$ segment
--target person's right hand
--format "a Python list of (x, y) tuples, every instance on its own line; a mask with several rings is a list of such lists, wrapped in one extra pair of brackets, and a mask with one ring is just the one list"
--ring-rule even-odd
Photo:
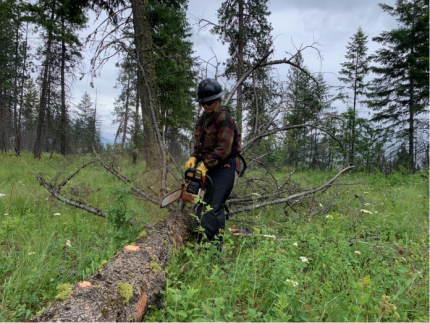
[(190, 157), (190, 158), (185, 164), (185, 169), (193, 168), (195, 167), (197, 163), (197, 159), (194, 157)]

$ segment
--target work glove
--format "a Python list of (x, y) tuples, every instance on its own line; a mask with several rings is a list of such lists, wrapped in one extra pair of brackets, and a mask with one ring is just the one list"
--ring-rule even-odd
[(190, 157), (190, 158), (185, 164), (185, 169), (193, 168), (195, 167), (197, 163), (197, 159), (194, 157)]
[(201, 162), (199, 166), (198, 165), (197, 170), (200, 170), (202, 173), (202, 177), (205, 177), (206, 175), (207, 170), (208, 172), (208, 167), (207, 169), (203, 162)]

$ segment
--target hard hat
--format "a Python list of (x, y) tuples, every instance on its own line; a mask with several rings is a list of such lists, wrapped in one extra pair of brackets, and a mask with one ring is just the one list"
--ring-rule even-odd
[(223, 92), (221, 85), (215, 79), (207, 78), (199, 83), (198, 90), (197, 92), (198, 98), (195, 99), (196, 102), (203, 103), (209, 101), (214, 100), (224, 95), (226, 93), (225, 89)]

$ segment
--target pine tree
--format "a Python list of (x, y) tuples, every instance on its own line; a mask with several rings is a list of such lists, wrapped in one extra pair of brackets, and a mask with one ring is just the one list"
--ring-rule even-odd
[[(327, 113), (331, 106), (331, 99), (329, 93), (329, 88), (321, 75), (316, 76), (317, 84), (308, 77), (310, 73), (304, 63), (302, 56), (298, 54), (295, 60), (295, 64), (302, 67), (307, 73), (295, 68), (290, 69), (287, 76), (288, 84), (288, 88), (286, 94), (286, 107), (287, 111), (284, 115), (284, 123), (288, 125), (297, 125), (315, 122), (321, 119)], [(322, 137), (318, 129), (300, 128), (288, 131), (285, 137), (284, 142), (286, 150), (286, 163), (295, 167), (323, 168), (322, 158), (324, 152), (319, 145), (319, 141)]]
[[(399, 23), (399, 28), (382, 32), (380, 36), (372, 38), (373, 40), (385, 46), (375, 52), (374, 59), (378, 66), (373, 66), (372, 70), (377, 76), (371, 84), (368, 102), (369, 106), (377, 112), (372, 119), (381, 123), (393, 134), (393, 138), (399, 139), (399, 145), (408, 141), (408, 150), (409, 168), (412, 172), (416, 169), (415, 150), (416, 133), (419, 128), (423, 128), (423, 123), (428, 123), (429, 73), (429, 5), (428, 0), (397, 0), (395, 8), (385, 4), (380, 4), (381, 8), (396, 19)], [(424, 119), (418, 118), (425, 115)]]
[(365, 36), (360, 26), (357, 32), (351, 39), (351, 42), (348, 42), (346, 57), (347, 61), (341, 64), (342, 68), (339, 74), (344, 76), (337, 78), (344, 83), (351, 93), (346, 93), (346, 98), (349, 99), (352, 95), (352, 112), (349, 116), (351, 121), (349, 132), (350, 132), (349, 149), (349, 164), (354, 165), (356, 133), (355, 135), (356, 127), (356, 117), (357, 105), (361, 96), (363, 96), (367, 87), (367, 84), (364, 80), (365, 76), (369, 74), (371, 57), (367, 55), (367, 36)]
[(165, 141), (170, 153), (178, 157), (186, 157), (186, 148), (183, 144), (187, 139), (186, 133), (192, 131), (195, 121), (191, 90), (196, 88), (195, 75), (192, 70), (193, 63), (192, 52), (192, 44), (189, 40), (190, 34), (190, 28), (186, 18), (187, 0), (150, 1), (150, 20), (154, 50), (157, 97), (159, 102), (160, 112), (160, 125), (163, 129)]
[[(268, 53), (272, 45), (273, 41), (270, 33), (272, 29), (271, 24), (267, 21), (267, 17), (270, 13), (267, 7), (268, 0), (225, 0), (218, 11), (218, 25), (213, 28), (212, 32), (220, 36), (221, 42), (229, 44), (229, 53), (230, 57), (227, 62), (226, 71), (227, 78), (238, 80), (242, 77), (247, 63), (252, 63)], [(237, 101), (236, 106), (236, 122), (240, 130), (242, 130), (243, 110), (242, 102), (243, 100), (243, 88), (240, 84), (237, 89), (236, 97)], [(260, 72), (264, 73), (262, 69)]]
[(75, 144), (76, 148), (81, 150), (84, 153), (88, 153), (92, 152), (92, 146), (96, 147), (100, 147), (100, 135), (97, 126), (96, 113), (95, 106), (89, 94), (85, 92), (82, 97), (77, 107), (76, 117), (74, 121), (74, 130)]

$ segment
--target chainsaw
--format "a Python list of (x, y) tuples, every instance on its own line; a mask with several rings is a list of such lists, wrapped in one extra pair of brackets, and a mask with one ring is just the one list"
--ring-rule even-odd
[[(196, 198), (199, 197), (202, 201), (209, 185), (212, 187), (213, 183), (210, 177), (207, 174), (204, 178), (201, 171), (195, 168), (190, 168), (185, 171), (185, 179), (183, 183), (180, 188), (170, 193), (164, 197), (161, 203), (160, 207), (162, 208), (167, 206), (171, 204), (180, 199), (184, 202), (191, 203), (196, 203)], [(211, 200), (213, 189), (211, 189), (209, 201)]]

